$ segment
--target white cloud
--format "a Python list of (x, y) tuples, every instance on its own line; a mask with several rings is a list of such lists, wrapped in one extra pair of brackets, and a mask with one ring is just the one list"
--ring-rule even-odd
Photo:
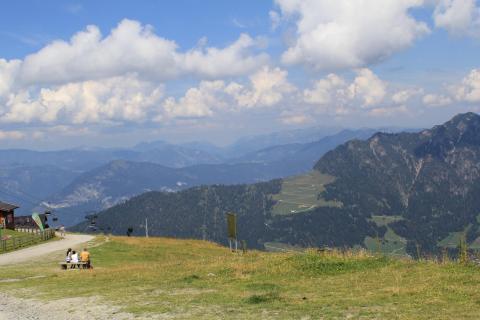
[(286, 95), (295, 91), (295, 87), (287, 81), (287, 77), (288, 73), (280, 68), (276, 68), (272, 69), (267, 66), (250, 76), (250, 83), (248, 87), (236, 83), (232, 83), (226, 88), (226, 92), (232, 95), (240, 107), (245, 107), (249, 108), (258, 107), (269, 107), (278, 104)]
[(2, 97), (6, 96), (12, 90), (14, 86), (15, 78), (17, 75), (21, 62), (20, 60), (12, 60), (8, 61), (4, 59), (0, 59), (0, 104)]
[(473, 103), (480, 102), (480, 69), (473, 69), (464, 79), (463, 77), (461, 84), (456, 86), (450, 87), (456, 99), (460, 101), (464, 101)]
[(295, 64), (302, 63), (318, 69), (326, 70), (362, 67), (382, 60), (396, 52), (411, 46), (416, 39), (429, 32), (427, 25), (423, 22), (418, 21), (408, 13), (410, 9), (423, 5), (423, 0), (376, 0), (362, 1), (340, 0), (275, 0), (285, 17), (293, 19), (296, 24), (297, 39), (282, 56), (282, 61), (287, 64)]
[(170, 97), (166, 99), (163, 105), (163, 113), (156, 118), (157, 121), (162, 121), (166, 119), (178, 117), (205, 117), (214, 115), (217, 111), (236, 111), (247, 108), (254, 108), (271, 107), (278, 104), (283, 101), (286, 95), (293, 92), (297, 89), (287, 81), (287, 72), (278, 68), (273, 69), (265, 67), (260, 70), (249, 77), (249, 81), (246, 85), (235, 82), (226, 83), (220, 80), (214, 81), (201, 81), (198, 86), (188, 89), (183, 97), (178, 98)]
[(428, 94), (424, 96), (422, 100), (425, 105), (431, 107), (441, 107), (446, 106), (452, 103), (452, 99), (449, 97), (444, 95), (438, 94)]
[(342, 96), (345, 96), (346, 88), (346, 82), (341, 78), (335, 74), (329, 74), (326, 78), (318, 80), (314, 84), (312, 89), (305, 89), (303, 95), (304, 93), (304, 99), (307, 103), (323, 105), (330, 104), (334, 98), (337, 99)]
[(250, 49), (264, 44), (263, 42), (255, 40), (246, 34), (242, 34), (237, 40), (229, 46), (222, 49), (211, 47), (205, 49), (201, 48), (197, 48), (189, 51), (184, 54), (177, 54), (177, 61), (180, 71), (184, 73), (193, 74), (203, 77), (212, 78), (216, 78), (228, 76), (243, 75), (247, 74), (257, 69), (268, 62), (268, 55), (264, 53), (255, 55), (251, 53)]
[(4, 131), (0, 130), (0, 140), (18, 140), (23, 139), (25, 138), (25, 134), (19, 131)]
[(465, 103), (469, 103), (471, 104), (480, 102), (480, 69), (472, 69), (469, 74), (462, 79), (459, 84), (446, 85), (443, 91), (445, 93), (431, 93), (424, 95), (421, 102), (428, 107), (441, 107), (451, 105), (455, 102)]
[(26, 123), (37, 122), (52, 123), (59, 120), (69, 123), (79, 124), (84, 123), (97, 123), (107, 121), (140, 121), (144, 120), (149, 109), (159, 103), (163, 94), (163, 86), (140, 80), (133, 73), (122, 77), (116, 77), (100, 80), (102, 81), (93, 80), (71, 83), (50, 88), (43, 88), (37, 93), (25, 90), (10, 95), (6, 105), (7, 110), (0, 116), (1, 122), (21, 122)]
[(356, 109), (363, 108), (372, 108), (383, 102), (387, 94), (387, 83), (380, 79), (370, 69), (357, 69), (356, 76), (350, 84), (344, 79), (335, 74), (329, 74), (326, 78), (318, 80), (314, 83), (312, 88), (303, 90), (303, 100), (309, 104), (316, 105), (319, 112), (323, 112), (339, 114), (345, 114)]
[(423, 89), (419, 88), (410, 88), (408, 89), (404, 89), (397, 92), (392, 95), (392, 101), (396, 104), (403, 104), (405, 103), (415, 96), (417, 96), (423, 94)]
[(476, 6), (476, 0), (438, 0), (433, 15), (434, 22), (436, 27), (444, 28), (450, 33), (454, 35), (465, 35), (469, 36), (480, 37), (480, 8)]
[(212, 78), (248, 74), (268, 61), (268, 55), (262, 53), (253, 55), (252, 51), (259, 43), (244, 33), (234, 42), (225, 48), (205, 47), (194, 48), (184, 53), (178, 51), (178, 47), (175, 42), (156, 35), (151, 26), (143, 25), (136, 21), (125, 19), (104, 38), (97, 26), (90, 25), (83, 31), (77, 33), (68, 41), (58, 40), (51, 43), (37, 52), (26, 57), (21, 66), (20, 80), (25, 84), (58, 84), (119, 76), (129, 73), (136, 73), (144, 79), (167, 80), (185, 74)]
[[(202, 81), (198, 87), (188, 89), (184, 96), (179, 99), (178, 100), (172, 97), (167, 98), (163, 106), (167, 117), (169, 118), (182, 117), (201, 117), (212, 116), (214, 109), (225, 108), (226, 104), (220, 96), (225, 86), (224, 81)], [(165, 119), (161, 116), (156, 118), (159, 121)]]
[[(360, 67), (381, 60), (410, 45), (429, 30), (425, 24), (414, 19), (409, 13), (409, 9), (423, 5), (423, 0), (352, 1), (342, 0), (276, 0), (282, 15), (275, 11), (269, 13), (273, 29), (288, 20), (295, 22), (297, 36), (295, 42), (290, 44), (282, 59), (287, 63), (302, 63), (315, 69), (353, 68), (353, 76), (342, 76), (332, 73), (313, 82), (310, 87), (300, 90), (289, 82), (287, 71), (270, 65), (268, 55), (262, 52), (262, 40), (242, 33), (235, 41), (220, 48), (209, 46), (206, 38), (201, 38), (196, 46), (189, 50), (181, 50), (174, 41), (159, 37), (151, 27), (132, 20), (123, 20), (108, 35), (102, 35), (96, 26), (89, 26), (66, 41), (57, 40), (22, 60), (0, 60), (0, 123), (27, 123), (58, 128), (58, 132), (79, 134), (79, 126), (87, 127), (91, 124), (124, 123), (150, 121), (180, 123), (206, 122), (202, 118), (258, 108), (272, 108), (271, 115), (283, 124), (298, 125), (312, 122), (311, 114), (391, 116), (408, 113), (408, 103), (422, 103), (426, 106), (440, 106), (450, 104), (454, 101), (480, 102), (480, 70), (473, 70), (460, 84), (450, 87), (446, 94), (424, 94), (422, 89), (398, 87), (393, 88), (369, 69)], [(164, 82), (181, 77), (198, 79), (198, 85), (189, 89), (181, 96), (170, 96), (164, 100)], [(441, 3), (452, 3), (452, 8), (446, 6), (444, 12), (438, 11), (439, 21), (448, 21), (440, 16), (456, 16), (446, 12), (454, 9), (453, 0)], [(447, 29), (446, 22), (438, 22)], [(416, 96), (415, 102), (409, 101)]]
[(252, 80), (254, 86), (242, 89), (239, 95), (244, 95), (248, 105), (259, 104), (271, 105), (280, 99), (287, 87), (286, 74), (274, 69), (269, 77), (273, 82), (270, 88), (261, 77), (265, 70), (260, 68), (270, 60), (267, 54), (254, 52), (265, 44), (261, 41), (242, 33), (237, 40), (222, 48), (208, 47), (206, 38), (200, 39), (197, 47), (181, 52), (175, 42), (158, 36), (151, 26), (125, 19), (107, 35), (103, 37), (98, 27), (92, 25), (72, 36), (69, 41), (57, 40), (21, 60), (0, 60), (0, 121), (14, 123), (43, 123), (76, 124), (87, 123), (144, 121), (149, 115), (161, 119), (165, 112), (155, 115), (152, 110), (165, 110), (169, 116), (180, 117), (209, 115), (221, 105), (221, 99), (214, 100), (214, 92), (219, 90), (217, 81), (203, 81), (198, 89), (193, 88), (187, 92), (186, 96), (177, 100), (173, 98), (162, 101), (164, 81), (182, 76), (209, 79), (249, 75), (259, 70)]
[(82, 81), (116, 76), (131, 72), (137, 72), (145, 76), (164, 78), (172, 77), (178, 73), (175, 61), (176, 43), (156, 36), (151, 27), (143, 26), (138, 22), (124, 19), (108, 36), (102, 39), (100, 31), (96, 26), (90, 25), (83, 31), (76, 33), (68, 42), (61, 40), (54, 41), (39, 51), (26, 57), (23, 62), (22, 67), (21, 79), (25, 84), (65, 83), (75, 81)]
[(386, 94), (386, 83), (377, 77), (371, 70), (367, 69), (361, 69), (357, 71), (357, 75), (352, 84), (348, 87), (349, 94), (352, 99), (359, 98), (363, 101), (363, 107), (368, 107), (377, 104), (383, 100)]

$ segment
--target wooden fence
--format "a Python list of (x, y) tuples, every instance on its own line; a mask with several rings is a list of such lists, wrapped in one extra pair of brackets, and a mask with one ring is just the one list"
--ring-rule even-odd
[(51, 229), (46, 229), (48, 230), (42, 231), (38, 230), (29, 232), (22, 231), (26, 234), (19, 236), (12, 236), (8, 239), (0, 240), (0, 253), (14, 250), (48, 240), (55, 236), (55, 230)]

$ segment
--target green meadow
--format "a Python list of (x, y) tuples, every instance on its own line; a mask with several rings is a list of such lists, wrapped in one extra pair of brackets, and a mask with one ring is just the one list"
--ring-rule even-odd
[(306, 174), (287, 178), (283, 180), (280, 193), (274, 195), (273, 198), (277, 202), (273, 208), (273, 215), (288, 215), (307, 211), (316, 207), (327, 206), (341, 206), (341, 204), (333, 201), (327, 201), (321, 198), (320, 194), (325, 190), (324, 186), (329, 183), (333, 182), (334, 178), (316, 171), (312, 171)]
[(90, 250), (92, 254), (94, 270), (76, 270), (60, 271), (58, 263), (63, 257), (59, 254), (33, 264), (0, 267), (0, 285), (0, 290), (22, 297), (33, 297), (43, 300), (96, 296), (99, 302), (119, 306), (124, 311), (143, 317), (153, 314), (165, 314), (170, 319), (408, 319), (477, 319), (480, 308), (480, 269), (472, 265), (461, 265), (454, 261), (438, 262), (390, 258), (361, 251), (334, 252), (318, 252), (310, 249), (304, 252), (276, 253), (253, 251), (245, 253), (234, 253), (216, 244), (201, 241), (154, 238), (98, 237)]

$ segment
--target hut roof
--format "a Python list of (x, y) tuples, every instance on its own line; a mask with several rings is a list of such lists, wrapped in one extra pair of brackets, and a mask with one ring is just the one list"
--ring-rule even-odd
[(18, 206), (11, 204), (0, 201), (0, 211), (8, 211), (13, 210), (19, 208)]

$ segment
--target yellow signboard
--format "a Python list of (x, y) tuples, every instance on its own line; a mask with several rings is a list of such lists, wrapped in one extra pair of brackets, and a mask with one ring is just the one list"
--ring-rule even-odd
[(234, 213), (227, 213), (227, 225), (228, 237), (232, 239), (236, 239), (237, 238), (236, 219), (236, 214)]

